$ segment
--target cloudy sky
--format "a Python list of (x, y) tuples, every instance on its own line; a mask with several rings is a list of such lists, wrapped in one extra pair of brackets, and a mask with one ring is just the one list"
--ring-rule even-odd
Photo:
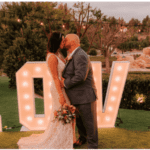
[[(122, 2), (120, 1), (106, 1), (108, 2), (100, 1), (96, 1), (90, 2), (92, 1), (87, 1), (86, 0), (85, 5), (89, 3), (90, 3), (90, 5), (93, 9), (96, 8), (101, 10), (103, 14), (109, 16), (113, 16), (118, 19), (119, 17), (122, 18), (127, 22), (132, 18), (139, 19), (142, 23), (143, 18), (145, 18), (148, 14), (150, 17), (150, 1), (143, 1), (145, 2), (139, 1), (131, 1), (133, 2), (127, 1)], [(67, 3), (68, 7), (71, 8), (76, 1), (61, 1), (63, 3)], [(0, 2), (0, 6), (2, 3), (4, 2)], [(58, 2), (60, 3), (60, 1), (57, 1)]]

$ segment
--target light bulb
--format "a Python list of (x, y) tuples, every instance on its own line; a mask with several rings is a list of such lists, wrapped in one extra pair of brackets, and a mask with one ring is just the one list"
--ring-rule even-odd
[(23, 86), (26, 87), (28, 87), (28, 83), (27, 82), (23, 82)]
[(106, 121), (110, 121), (110, 117), (106, 117)]
[(49, 97), (50, 99), (52, 97), (50, 92)]
[(51, 84), (51, 80), (49, 83), (49, 86), (51, 86), (52, 82)]
[(115, 81), (118, 81), (116, 82), (120, 81), (120, 77), (119, 76), (115, 78)]
[(28, 72), (26, 71), (24, 71), (23, 74), (23, 76), (28, 76)]
[(41, 69), (40, 67), (36, 67), (35, 69), (38, 73), (39, 71), (40, 73)]
[(118, 71), (121, 71), (122, 69), (121, 65), (120, 67), (119, 65), (117, 68)]
[(52, 109), (52, 105), (50, 105), (49, 108)]
[(39, 121), (38, 119), (38, 124), (42, 124), (43, 122), (44, 121), (40, 119)]
[(29, 121), (32, 121), (32, 117), (28, 116), (30, 117), (27, 117), (28, 122)]
[(110, 111), (114, 110), (112, 108), (112, 107), (109, 106), (108, 109)]
[(113, 87), (113, 91), (117, 91), (118, 88), (115, 86)]
[(113, 95), (111, 98), (111, 101), (114, 101), (116, 99)]
[(32, 108), (28, 105), (26, 105), (25, 108), (26, 110), (30, 110)]
[(27, 95), (26, 93), (24, 96), (25, 99), (28, 99), (29, 97), (28, 93)]

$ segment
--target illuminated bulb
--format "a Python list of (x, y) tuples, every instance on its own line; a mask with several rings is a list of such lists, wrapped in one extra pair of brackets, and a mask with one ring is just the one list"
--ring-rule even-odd
[(42, 124), (43, 122), (43, 120), (38, 120), (38, 124)]
[(29, 97), (28, 93), (27, 95), (26, 93), (24, 96), (25, 99), (28, 99)]
[(49, 86), (51, 86), (51, 84), (53, 83), (49, 82)]
[(52, 97), (50, 92), (49, 97), (50, 99)]
[(25, 70), (23, 73), (23, 76), (27, 76), (28, 74), (27, 70), (26, 72)]
[(116, 99), (113, 95), (111, 98), (111, 101), (114, 101)]
[(115, 78), (115, 81), (118, 81), (116, 82), (120, 81), (120, 77), (119, 76)]
[(65, 28), (65, 25), (62, 25), (63, 28)]
[(86, 27), (87, 26), (83, 25), (83, 29), (86, 29)]
[(112, 111), (112, 107), (109, 107), (108, 110), (111, 111)]
[(32, 117), (28, 116), (30, 117), (27, 117), (27, 120), (30, 121), (32, 120)]
[(117, 68), (118, 71), (121, 71), (122, 69), (121, 65), (120, 67), (119, 65)]
[(118, 89), (115, 85), (113, 88), (113, 91), (116, 91)]
[(36, 67), (35, 71), (36, 70), (38, 72), (42, 71), (41, 70), (41, 68), (40, 67)]
[(95, 67), (92, 67), (93, 71), (95, 71)]
[(110, 121), (110, 117), (106, 117), (106, 121)]
[(52, 109), (52, 105), (50, 105), (49, 108)]
[(97, 118), (97, 121), (101, 120), (100, 119), (99, 115)]
[(42, 21), (40, 24), (42, 27), (44, 25)]
[(16, 20), (19, 22), (22, 20), (18, 19)]
[(26, 87), (28, 86), (28, 83), (27, 82), (23, 82), (23, 86)]
[(29, 105), (26, 105), (25, 108), (26, 110), (30, 110), (31, 109)]

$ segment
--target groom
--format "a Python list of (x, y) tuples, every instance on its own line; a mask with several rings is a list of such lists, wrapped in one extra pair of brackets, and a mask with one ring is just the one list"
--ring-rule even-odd
[(76, 124), (78, 128), (79, 135), (79, 139), (77, 141), (74, 145), (74, 148), (83, 144), (87, 141), (88, 143), (88, 148), (91, 149), (97, 149), (98, 147), (98, 137), (97, 124), (96, 105), (97, 93), (94, 81), (93, 73), (91, 63), (89, 58), (85, 51), (80, 47), (80, 42), (79, 37), (75, 34), (69, 34), (65, 36), (64, 44), (64, 48), (67, 49), (68, 57), (67, 55), (68, 60), (64, 69), (63, 74), (62, 72), (61, 86), (66, 88), (65, 89), (66, 93), (71, 102), (71, 104), (75, 106), (79, 111), (79, 114), (76, 119)]

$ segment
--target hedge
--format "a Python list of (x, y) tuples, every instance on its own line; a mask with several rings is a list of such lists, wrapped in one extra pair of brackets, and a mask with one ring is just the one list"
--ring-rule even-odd
[[(134, 73), (128, 73), (127, 79), (125, 85), (122, 97), (121, 99), (120, 108), (129, 109), (135, 109), (146, 110), (150, 110), (150, 73), (142, 73), (136, 72)], [(109, 75), (107, 74), (103, 74), (102, 78), (103, 78), (102, 86), (103, 86), (103, 102), (104, 104), (106, 92), (108, 84), (109, 79)], [(138, 104), (135, 100), (134, 102), (134, 98), (136, 94), (144, 94), (146, 97), (146, 99), (145, 103)]]

